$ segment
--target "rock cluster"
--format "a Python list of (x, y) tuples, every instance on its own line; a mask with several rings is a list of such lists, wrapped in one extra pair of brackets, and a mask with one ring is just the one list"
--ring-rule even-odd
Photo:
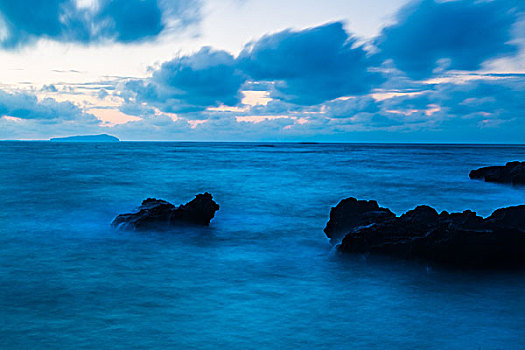
[(487, 182), (505, 183), (509, 183), (515, 185), (521, 185), (525, 184), (525, 162), (514, 161), (516, 162), (509, 162), (504, 166), (494, 166), (484, 167), (476, 170), (472, 170), (469, 175), (470, 179), (482, 179)]
[(116, 228), (143, 230), (150, 229), (167, 229), (185, 224), (208, 225), (220, 206), (213, 200), (212, 195), (207, 193), (197, 195), (195, 199), (184, 205), (177, 207), (166, 201), (158, 199), (149, 198), (143, 201), (141, 206), (133, 213), (123, 214), (118, 215), (111, 224)]
[(525, 205), (500, 209), (496, 210), (490, 217), (483, 218), (470, 211), (459, 213), (438, 212), (429, 206), (419, 206), (398, 217), (391, 213), (388, 209), (379, 207), (375, 201), (358, 201), (354, 197), (342, 201), (337, 207), (333, 208), (325, 232), (333, 241), (335, 233), (339, 236), (346, 231), (338, 249), (343, 252), (358, 253), (374, 253), (391, 255), (407, 258), (424, 259), (442, 263), (473, 266), (495, 266), (525, 264)]

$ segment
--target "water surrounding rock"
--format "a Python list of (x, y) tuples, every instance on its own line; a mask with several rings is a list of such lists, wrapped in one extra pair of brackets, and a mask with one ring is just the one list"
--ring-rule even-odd
[[(331, 218), (325, 230), (329, 238), (333, 239), (331, 228), (342, 222), (347, 232), (338, 248), (341, 252), (356, 253), (371, 253), (384, 254), (414, 259), (423, 259), (443, 263), (468, 266), (485, 267), (525, 265), (525, 205), (499, 209), (485, 219), (468, 210), (460, 213), (439, 212), (428, 206), (419, 206), (398, 217), (385, 214), (378, 216), (379, 220), (365, 224), (375, 218), (378, 207), (384, 213), (391, 213), (388, 209), (377, 206), (374, 201), (367, 211), (364, 203), (371, 203), (350, 198), (341, 202), (332, 212), (336, 212)], [(348, 209), (344, 211), (345, 203), (352, 203)], [(356, 211), (356, 206), (364, 210)], [(362, 218), (371, 218), (363, 221)]]
[(136, 212), (132, 213), (118, 215), (111, 224), (116, 228), (143, 230), (148, 229), (168, 229), (172, 227), (188, 224), (202, 225), (207, 226), (213, 218), (220, 206), (213, 200), (212, 195), (207, 193), (197, 195), (195, 199), (184, 205), (177, 207), (166, 201), (158, 199), (149, 198), (143, 201), (141, 206), (137, 208)]
[(472, 170), (468, 176), (472, 179), (482, 179), (487, 182), (506, 183), (517, 185), (521, 185), (525, 184), (525, 162), (514, 161), (516, 162), (509, 162), (504, 166), (494, 166), (484, 167), (476, 170)]

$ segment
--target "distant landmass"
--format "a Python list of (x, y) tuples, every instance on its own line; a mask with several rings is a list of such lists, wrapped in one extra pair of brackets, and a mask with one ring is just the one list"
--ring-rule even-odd
[(118, 142), (120, 141), (117, 137), (105, 134), (101, 134), (99, 135), (89, 135), (75, 136), (55, 138), (51, 138), (50, 141), (53, 142)]

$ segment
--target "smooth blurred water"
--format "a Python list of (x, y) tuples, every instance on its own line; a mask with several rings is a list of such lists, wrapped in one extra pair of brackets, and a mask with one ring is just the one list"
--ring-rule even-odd
[[(500, 207), (525, 203), (525, 188), (471, 181), (467, 172), (477, 167), (525, 159), (525, 147), (420, 145), (141, 143), (93, 144), (62, 144), (46, 142), (2, 142), (0, 152), (0, 349), (68, 348), (83, 349), (217, 349), (525, 349), (525, 271), (476, 271), (454, 270), (387, 258), (344, 256), (334, 253), (323, 233), (331, 205), (348, 196), (376, 200), (399, 214), (422, 203), (453, 212), (471, 209), (485, 216)], [(109, 225), (115, 215), (132, 210), (146, 197), (158, 197), (177, 203), (187, 202), (200, 192), (210, 191), (221, 207), (209, 228), (187, 228), (167, 233), (141, 233), (113, 231)]]

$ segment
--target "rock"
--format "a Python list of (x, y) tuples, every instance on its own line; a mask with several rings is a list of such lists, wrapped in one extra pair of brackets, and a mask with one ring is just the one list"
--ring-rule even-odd
[(508, 228), (525, 229), (525, 205), (499, 209), (486, 219), (486, 220), (496, 226), (504, 227)]
[(325, 233), (332, 243), (339, 243), (344, 236), (352, 229), (356, 227), (364, 226), (380, 222), (394, 218), (396, 216), (388, 209), (380, 207), (376, 201), (370, 201), (358, 200), (352, 197), (343, 200), (335, 207), (331, 208), (330, 215), (330, 219), (324, 230)]
[(212, 195), (208, 193), (198, 194), (195, 199), (184, 205), (177, 207), (166, 201), (157, 199), (149, 198), (143, 201), (141, 206), (137, 208), (136, 212), (127, 214), (122, 214), (117, 216), (112, 223), (113, 227), (128, 229), (144, 230), (147, 229), (167, 229), (185, 224), (208, 225), (220, 206), (212, 199)]
[[(383, 254), (410, 259), (420, 259), (455, 265), (478, 267), (488, 267), (525, 265), (525, 205), (496, 210), (492, 215), (485, 219), (470, 211), (450, 214), (446, 212), (439, 214), (432, 208), (427, 206), (420, 206), (398, 217), (394, 215), (389, 218), (381, 216), (379, 221), (364, 225), (360, 224), (361, 215), (356, 211), (347, 211), (348, 215), (355, 215), (355, 218), (338, 218), (346, 223), (347, 232), (338, 248), (340, 252)], [(351, 222), (357, 223), (352, 227)], [(388, 209), (383, 208), (385, 213)]]
[(515, 185), (521, 185), (525, 184), (525, 162), (514, 161), (516, 162), (510, 162), (503, 166), (494, 166), (484, 167), (470, 172), (469, 177), (472, 179), (482, 179), (487, 182), (505, 183), (509, 183)]

